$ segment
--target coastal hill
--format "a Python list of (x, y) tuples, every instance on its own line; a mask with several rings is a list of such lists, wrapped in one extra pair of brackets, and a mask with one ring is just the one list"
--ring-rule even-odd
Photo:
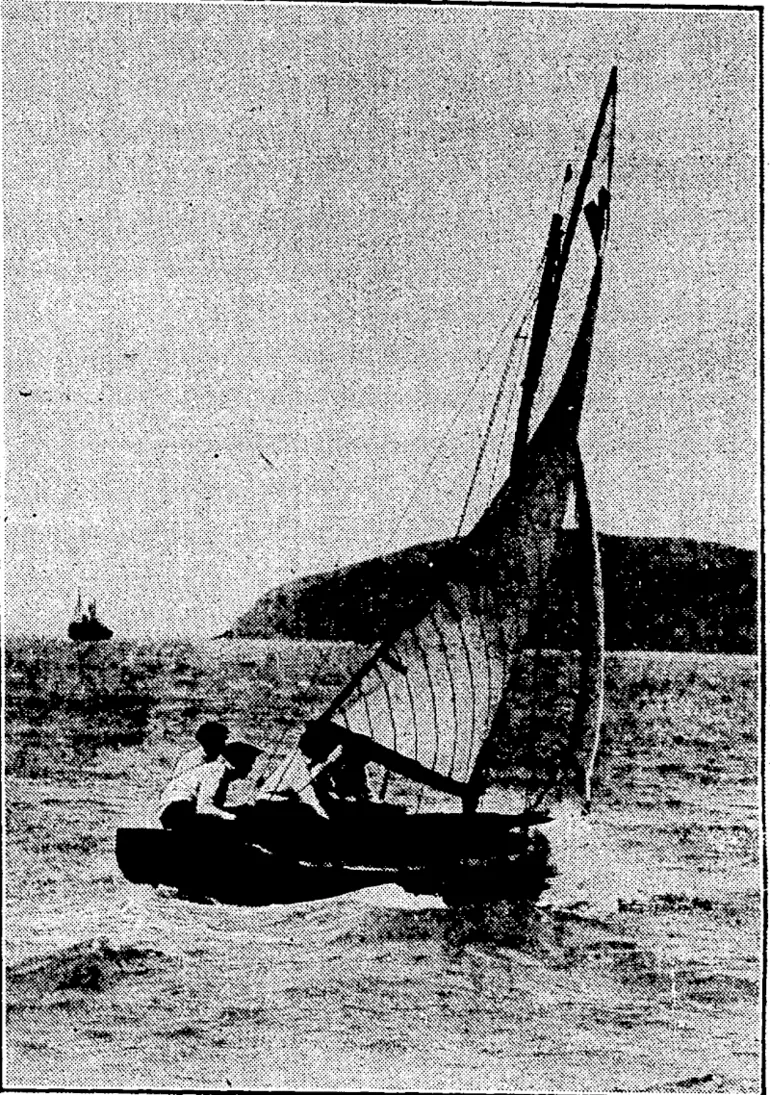
[[(754, 551), (685, 539), (599, 535), (604, 584), (607, 648), (614, 650), (654, 650), (753, 653), (757, 645), (757, 560)], [(369, 643), (376, 641), (386, 626), (405, 606), (445, 543), (440, 541), (420, 545), (326, 573), (300, 578), (282, 585), (262, 596), (249, 611), (239, 617), (225, 637), (274, 637), (347, 640)], [(569, 649), (575, 646), (574, 533), (565, 529), (558, 545), (550, 617), (553, 621), (546, 635), (546, 646)]]

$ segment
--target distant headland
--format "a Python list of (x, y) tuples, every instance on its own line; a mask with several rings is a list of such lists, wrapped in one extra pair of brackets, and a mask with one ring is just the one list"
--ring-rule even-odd
[[(685, 539), (599, 535), (605, 595), (606, 645), (610, 650), (653, 650), (752, 653), (757, 649), (757, 554), (752, 550)], [(263, 638), (278, 637), (375, 642), (389, 622), (409, 603), (410, 591), (420, 584), (445, 541), (423, 544), (346, 567), (293, 580), (265, 593), (222, 637)], [(565, 529), (558, 545), (549, 616), (552, 621), (545, 638), (546, 647), (569, 649), (576, 645), (574, 535)]]

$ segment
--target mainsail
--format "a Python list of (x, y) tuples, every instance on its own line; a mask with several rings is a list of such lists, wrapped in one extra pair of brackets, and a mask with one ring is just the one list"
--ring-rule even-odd
[[(601, 580), (598, 551), (578, 439), (600, 291), (608, 230), (615, 119), (616, 72), (613, 68), (566, 221), (556, 212), (551, 221), (532, 332), (509, 476), (471, 530), (448, 544), (406, 612), (313, 723), (336, 728), (341, 743), (380, 767), (383, 798), (408, 784), (422, 800), (426, 788), (456, 797), (467, 811), (476, 809), (485, 791), (495, 783), (519, 788), (526, 805), (535, 806), (572, 789), (588, 800), (601, 720), (603, 655)], [(589, 283), (569, 360), (555, 396), (531, 437), (530, 423), (570, 252), (584, 210), (592, 261)], [(576, 590), (581, 648), (577, 652), (544, 650), (543, 641), (557, 545), (571, 496), (575, 504), (580, 581)], [(597, 187), (593, 199), (583, 206), (591, 186)]]

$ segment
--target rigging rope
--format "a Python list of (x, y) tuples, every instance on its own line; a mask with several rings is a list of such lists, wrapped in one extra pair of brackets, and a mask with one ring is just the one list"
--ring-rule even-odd
[[(490, 367), (493, 356), (502, 342), (505, 334), (519, 313), (518, 309), (513, 309), (502, 326), (492, 346), (486, 355), (473, 380), (466, 394), (458, 405), (454, 415), (441, 436), (428, 463), (399, 516), (398, 520), (384, 550), (388, 551), (393, 544), (400, 529), (416, 498), (425, 484), (431, 471), (442, 452), (445, 444), (470, 400), (478, 384)], [(522, 298), (525, 304), (525, 318), (530, 314), (534, 301), (530, 299), (545, 256), (543, 256), (529, 280)], [(512, 338), (517, 339), (518, 331)], [(522, 326), (520, 322), (519, 332)]]
[(459, 521), (454, 537), (455, 540), (459, 539), (476, 485), (486, 452), (505, 388), (517, 357), (518, 349), (515, 345), (515, 341), (523, 337), (523, 331), (533, 312), (536, 296), (531, 303), (514, 336), (514, 342), (507, 358), (500, 384), (484, 433), (481, 446), (466, 494)]
[(516, 402), (517, 389), (517, 385), (510, 385), (510, 393), (496, 454), (491, 478), (489, 484), (486, 502), (487, 506), (491, 503), (495, 488), (495, 484), (503, 451), (508, 447), (507, 443), (509, 439), (509, 427), (513, 408)]
[[(482, 361), (466, 393), (457, 406), (455, 412), (436, 445), (433, 453), (420, 478), (400, 514), (396, 524), (382, 550), (383, 555), (388, 553), (393, 545), (406, 517), (440, 455), (447, 440), (469, 402), (482, 377), (488, 372), (495, 353), (503, 341), (506, 332), (511, 326), (516, 316), (521, 314), (518, 308), (513, 308), (500, 328), (493, 344)], [(520, 324), (517, 333), (513, 337), (514, 341), (531, 314), (536, 298), (535, 288), (544, 260), (544, 253), (532, 273), (519, 300), (524, 302), (524, 319)], [(316, 668), (315, 674), (319, 675), (328, 664), (333, 652), (328, 650), (326, 657)], [(341, 558), (339, 556), (332, 570), (336, 570), (340, 566)], [(309, 693), (318, 677), (309, 683), (307, 690)], [(505, 370), (506, 375), (511, 370), (507, 359)], [(519, 349), (512, 341), (513, 348)]]

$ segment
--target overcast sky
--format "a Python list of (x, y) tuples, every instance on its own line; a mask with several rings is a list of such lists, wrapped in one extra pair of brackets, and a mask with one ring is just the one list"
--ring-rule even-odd
[(222, 4), (24, 3), (4, 8), (6, 552), (6, 618), (9, 631), (63, 634), (79, 587), (97, 596), (105, 618), (120, 635), (212, 634), (277, 581), (453, 532), (494, 389), (493, 377), (470, 398), (395, 537), (394, 527), (502, 326), (521, 299), (540, 251), (565, 164), (585, 148), (611, 64), (620, 65), (612, 236), (582, 436), (598, 527), (608, 533), (693, 537), (745, 546), (756, 545), (756, 16), (755, 12)]

